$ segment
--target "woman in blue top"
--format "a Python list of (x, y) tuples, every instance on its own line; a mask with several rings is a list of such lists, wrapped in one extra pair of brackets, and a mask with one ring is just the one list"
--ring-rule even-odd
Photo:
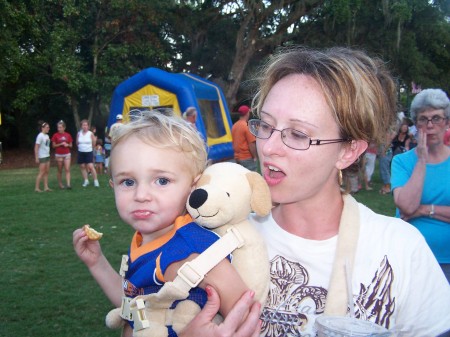
[(395, 203), (401, 217), (419, 229), (424, 236), (450, 282), (450, 181), (449, 177), (450, 169), (450, 148), (444, 145), (444, 135), (449, 125), (450, 111), (450, 100), (442, 89), (427, 89), (420, 92), (413, 100), (411, 106), (411, 116), (415, 121), (418, 131), (418, 144), (414, 150), (394, 157), (392, 164), (392, 172), (391, 181)]

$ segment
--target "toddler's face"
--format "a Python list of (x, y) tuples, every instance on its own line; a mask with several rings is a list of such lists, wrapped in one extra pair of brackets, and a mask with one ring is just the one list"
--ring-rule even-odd
[(134, 135), (115, 146), (111, 156), (112, 184), (115, 194), (116, 206), (121, 218), (142, 234), (144, 243), (151, 241), (164, 234), (173, 223), (176, 217), (185, 213), (185, 204), (189, 194), (193, 188), (194, 178), (188, 168), (190, 164), (185, 156), (180, 152), (170, 149), (162, 149), (154, 147), (143, 142)]

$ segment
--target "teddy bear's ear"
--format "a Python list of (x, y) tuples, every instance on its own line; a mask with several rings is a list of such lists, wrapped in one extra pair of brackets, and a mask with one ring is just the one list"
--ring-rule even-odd
[(209, 183), (211, 180), (211, 176), (207, 174), (202, 174), (198, 180), (195, 185), (197, 187), (203, 186), (209, 184)]
[(272, 204), (269, 187), (261, 175), (256, 172), (249, 172), (245, 174), (252, 190), (251, 203), (251, 208), (256, 214), (260, 216), (264, 216), (269, 214), (272, 207)]

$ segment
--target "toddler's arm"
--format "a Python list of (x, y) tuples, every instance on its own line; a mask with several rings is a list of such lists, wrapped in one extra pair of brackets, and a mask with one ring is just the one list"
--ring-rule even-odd
[[(233, 307), (245, 292), (249, 290), (236, 270), (228, 260), (224, 259), (206, 275), (202, 282), (198, 286), (204, 289), (209, 285), (216, 289), (220, 298), (220, 312), (225, 318)], [(164, 275), (164, 279), (167, 281), (173, 281), (177, 274), (178, 269), (188, 260), (192, 260), (199, 254), (192, 254), (187, 259), (173, 263), (168, 267)], [(247, 316), (247, 312), (240, 317), (243, 319)]]
[(79, 228), (73, 232), (73, 243), (75, 251), (78, 256), (86, 265), (92, 275), (114, 306), (120, 307), (122, 296), (122, 279), (119, 274), (115, 271), (102, 252), (99, 241), (89, 240), (83, 229)]

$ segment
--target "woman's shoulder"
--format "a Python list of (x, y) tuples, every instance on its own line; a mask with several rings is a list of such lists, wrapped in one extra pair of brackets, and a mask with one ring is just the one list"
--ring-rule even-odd
[(423, 237), (415, 227), (399, 218), (392, 216), (383, 215), (375, 212), (363, 204), (359, 203), (360, 221), (362, 231), (375, 240), (381, 236), (390, 240), (393, 242), (399, 242), (396, 240), (404, 240), (412, 242), (411, 240), (423, 241)]

